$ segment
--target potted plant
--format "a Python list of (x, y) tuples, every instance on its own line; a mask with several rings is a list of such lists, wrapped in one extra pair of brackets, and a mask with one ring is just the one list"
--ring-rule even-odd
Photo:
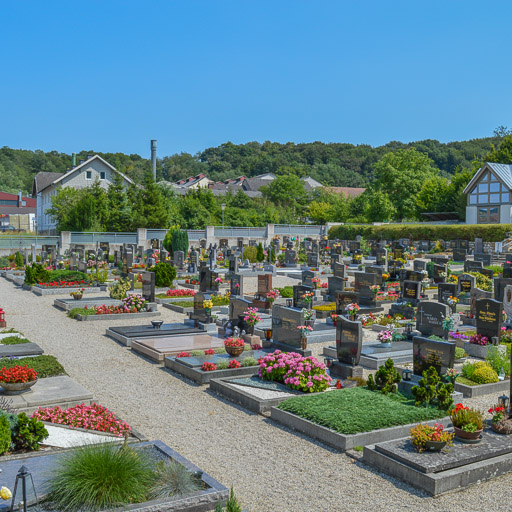
[(497, 405), (492, 407), (487, 411), (492, 415), (491, 426), (492, 430), (498, 433), (508, 435), (512, 433), (512, 421), (506, 417), (505, 411), (505, 407)]
[(454, 385), (455, 385), (456, 378), (460, 375), (459, 374), (454, 368), (448, 368), (445, 375), (446, 380), (450, 382)]
[(266, 295), (267, 300), (270, 304), (271, 308), (272, 308), (274, 302), (280, 295), (280, 294), (279, 290), (275, 289), (271, 289)]
[(307, 336), (313, 329), (311, 326), (307, 325), (301, 325), (297, 326), (297, 328), (301, 333), (301, 346), (303, 350), (306, 350), (307, 346)]
[(458, 302), (458, 300), (456, 297), (450, 296), (446, 301), (447, 305), (449, 305), (453, 314), (454, 313), (456, 312), (456, 306)]
[(378, 333), (377, 338), (383, 347), (391, 347), (391, 344), (393, 340), (393, 331), (389, 330), (383, 330)]
[(207, 300), (203, 300), (203, 307), (205, 311), (206, 316), (210, 316), (213, 305), (213, 301), (210, 299), (205, 299)]
[(432, 451), (439, 452), (447, 445), (451, 447), (453, 443), (454, 433), (444, 431), (444, 425), (436, 423), (433, 427), (427, 424), (420, 424), (410, 430), (410, 440), (415, 450), (420, 453), (424, 451)]
[(241, 355), (244, 350), (244, 346), (245, 346), (243, 338), (233, 337), (229, 337), (224, 340), (224, 345), (227, 353), (234, 357)]
[(26, 365), (22, 366), (17, 365), (9, 369), (5, 367), (0, 371), (0, 385), (4, 390), (4, 394), (8, 395), (20, 393), (26, 391), (37, 382), (37, 372)]
[(304, 317), (305, 323), (308, 326), (313, 327), (315, 320), (314, 316), (314, 312), (312, 309), (302, 308), (302, 312)]
[(380, 290), (380, 286), (378, 285), (372, 285), (371, 284), (370, 289), (373, 295), (373, 300), (375, 301)]
[(314, 293), (312, 292), (306, 292), (301, 296), (306, 304), (307, 309), (311, 308), (312, 300), (313, 302)]
[(74, 300), (80, 300), (82, 299), (85, 288), (81, 288), (76, 291), (70, 292), (70, 296), (73, 297)]
[(356, 318), (359, 310), (359, 308), (358, 304), (354, 303), (351, 303), (346, 306), (346, 310), (349, 315), (351, 320), (355, 321)]
[(451, 410), (449, 414), (454, 427), (456, 437), (463, 442), (479, 442), (481, 434), (483, 430), (483, 413), (476, 409), (462, 406), (464, 404), (458, 403), (455, 408)]
[(260, 316), (257, 308), (253, 307), (248, 307), (247, 311), (244, 311), (244, 316), (245, 314), (244, 320), (246, 324), (248, 327), (248, 332), (249, 334), (253, 334), (255, 325), (261, 321), (261, 317)]

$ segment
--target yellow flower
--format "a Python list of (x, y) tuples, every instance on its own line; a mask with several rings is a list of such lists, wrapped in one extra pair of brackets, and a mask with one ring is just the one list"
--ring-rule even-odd
[(2, 500), (7, 500), (11, 498), (12, 496), (12, 494), (10, 490), (6, 487), (1, 487), (0, 492), (0, 498), (4, 499)]

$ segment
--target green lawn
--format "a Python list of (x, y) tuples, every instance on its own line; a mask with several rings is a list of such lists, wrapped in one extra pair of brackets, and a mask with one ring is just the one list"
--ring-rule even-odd
[(447, 412), (432, 408), (414, 406), (414, 398), (399, 393), (384, 395), (379, 392), (374, 392), (362, 387), (336, 390), (316, 395), (292, 398), (281, 403), (278, 408), (290, 412), (319, 425), (327, 427), (339, 433), (346, 434), (352, 434), (412, 423), (418, 423), (446, 416)]
[(476, 386), (479, 384), (471, 380), (461, 376), (460, 376), (456, 378), (456, 382), (465, 385), (472, 386)]
[(21, 344), (27, 343), (31, 342), (27, 339), (18, 337), (19, 336), (10, 336), (0, 339), (0, 344), (4, 345)]
[(0, 369), (5, 368), (11, 368), (18, 365), (21, 366), (27, 366), (35, 370), (38, 374), (38, 378), (53, 377), (53, 376), (66, 375), (65, 369), (54, 356), (46, 355), (41, 355), (34, 357), (26, 357), (18, 359), (10, 360), (7, 358), (0, 358)]

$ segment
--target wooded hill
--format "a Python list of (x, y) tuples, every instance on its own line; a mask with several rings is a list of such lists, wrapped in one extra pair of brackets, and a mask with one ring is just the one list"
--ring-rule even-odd
[[(283, 144), (268, 141), (263, 143), (253, 142), (237, 145), (228, 142), (217, 147), (209, 148), (195, 155), (183, 153), (157, 159), (157, 180), (175, 181), (203, 172), (213, 180), (220, 181), (242, 175), (250, 177), (269, 172), (279, 175), (294, 174), (300, 177), (311, 176), (325, 185), (338, 186), (365, 187), (371, 184), (375, 175), (375, 163), (386, 153), (413, 147), (429, 156), (440, 171), (441, 176), (450, 177), (459, 166), (471, 169), (473, 160), (482, 158), (500, 141), (500, 137), (489, 137), (466, 141), (442, 143), (434, 139), (408, 143), (393, 142), (377, 147), (339, 143), (326, 143), (319, 142), (296, 144), (291, 142)], [(33, 176), (39, 171), (64, 172), (71, 167), (72, 160), (71, 155), (54, 151), (49, 152), (14, 149), (3, 147), (0, 151), (0, 191), (31, 193)], [(98, 154), (137, 182), (142, 182), (144, 173), (150, 169), (150, 160), (136, 154), (104, 153), (88, 150), (77, 153), (77, 161), (86, 158), (87, 154)]]

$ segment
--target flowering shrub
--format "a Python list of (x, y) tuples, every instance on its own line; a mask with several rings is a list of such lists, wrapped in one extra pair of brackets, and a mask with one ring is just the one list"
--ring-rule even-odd
[(215, 279), (215, 283), (221, 284), (223, 283), (223, 279), (222, 277), (218, 277), (216, 278)]
[(229, 337), (224, 340), (224, 345), (230, 347), (243, 347), (244, 345), (244, 340), (241, 338), (237, 338)]
[(134, 294), (126, 297), (122, 300), (124, 306), (131, 310), (135, 308), (137, 312), (141, 311), (146, 305), (147, 301), (142, 295), (138, 294)]
[(193, 355), (185, 351), (182, 351), (176, 355), (177, 358), (190, 357)]
[(455, 433), (445, 432), (442, 424), (435, 423), (434, 427), (427, 424), (420, 424), (410, 430), (411, 437), (411, 441), (416, 451), (421, 452), (425, 451), (427, 441), (445, 442), (450, 446), (452, 446)]
[(390, 330), (379, 331), (377, 338), (382, 343), (389, 343), (393, 341), (393, 332)]
[(74, 282), (66, 281), (54, 281), (45, 283), (39, 282), (38, 285), (41, 286), (49, 288), (54, 287), (52, 288), (65, 287), (74, 287), (83, 286), (87, 287), (92, 286), (88, 282), (84, 280), (79, 280), (81, 281), (72, 281)]
[[(146, 306), (147, 302), (141, 295), (136, 294), (125, 297), (122, 301), (123, 304), (119, 306), (112, 305), (106, 306), (108, 305), (94, 306), (90, 309), (97, 315), (121, 314), (130, 313), (135, 313), (139, 312)], [(83, 309), (88, 309), (87, 306)]]
[(450, 337), (455, 339), (459, 339), (465, 341), (469, 340), (470, 338), (470, 337), (460, 332), (458, 332), (450, 331), (449, 334)]
[(260, 316), (257, 308), (253, 307), (248, 307), (247, 311), (244, 311), (244, 316), (245, 314), (244, 321), (246, 322), (248, 326), (254, 326), (261, 321), (261, 317)]
[(197, 292), (194, 290), (185, 288), (183, 289), (168, 289), (166, 293), (167, 296), (172, 297), (187, 297), (194, 296)]
[(467, 432), (474, 432), (483, 428), (483, 416), (482, 412), (476, 409), (463, 406), (464, 404), (458, 403), (455, 408), (450, 411), (449, 413), (453, 426), (461, 429)]
[(202, 366), (202, 371), (216, 371), (217, 369), (217, 368), (216, 364), (209, 362), (204, 362)]
[(471, 336), (469, 340), (470, 343), (484, 346), (489, 344), (489, 338), (480, 334), (476, 334), (472, 336)]
[(240, 368), (241, 367), (241, 363), (238, 361), (234, 359), (228, 363), (228, 368), (232, 369), (236, 368)]
[(0, 382), (9, 383), (22, 383), (31, 382), (37, 379), (37, 372), (31, 368), (30, 369), (27, 365), (23, 366), (18, 365), (8, 369), (5, 366), (0, 372)]
[(205, 355), (213, 355), (215, 354), (215, 350), (214, 350), (210, 348), (211, 349), (205, 349), (204, 352)]
[(318, 392), (323, 391), (328, 388), (332, 379), (326, 372), (326, 366), (313, 357), (304, 357), (297, 353), (292, 352), (288, 353), (277, 350), (275, 352), (260, 359), (259, 364), (258, 376), (263, 379), (283, 382), (291, 388), (304, 392)]
[(63, 410), (58, 406), (51, 408), (44, 408), (40, 407), (33, 413), (32, 417), (42, 421), (46, 421), (57, 424), (61, 424), (113, 434), (117, 436), (122, 436), (126, 432), (130, 432), (131, 428), (127, 423), (116, 418), (115, 414), (111, 412), (104, 406), (95, 403), (86, 406), (83, 402), (82, 404)]

